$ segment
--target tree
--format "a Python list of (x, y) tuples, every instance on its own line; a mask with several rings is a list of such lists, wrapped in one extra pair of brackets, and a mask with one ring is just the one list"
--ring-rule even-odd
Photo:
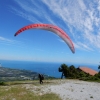
[(78, 76), (78, 72), (74, 65), (70, 65), (72, 66), (69, 66), (69, 72), (70, 70), (69, 77), (72, 78), (77, 78)]
[(65, 64), (63, 64), (59, 67), (58, 71), (59, 69), (59, 72), (62, 72), (61, 78), (62, 80), (63, 76), (67, 75), (64, 73), (66, 73), (66, 69), (69, 67)]
[(98, 67), (100, 73), (100, 64)]
[(68, 68), (71, 70), (69, 71), (73, 73), (76, 72), (76, 67), (75, 69), (74, 65), (72, 65)]

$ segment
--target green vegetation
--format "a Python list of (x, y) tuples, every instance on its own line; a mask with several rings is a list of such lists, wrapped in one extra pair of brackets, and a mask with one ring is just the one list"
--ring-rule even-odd
[[(58, 71), (61, 72), (62, 72), (62, 74), (61, 79), (64, 75), (65, 78), (70, 79), (78, 79), (86, 81), (95, 81), (100, 82), (100, 70), (99, 73), (93, 76), (89, 75), (90, 74), (84, 73), (84, 72), (79, 70), (79, 69), (74, 67), (74, 65), (68, 66), (66, 64), (62, 64), (61, 67), (58, 68)], [(99, 65), (99, 67), (100, 67), (100, 66)], [(98, 67), (98, 69), (99, 69), (99, 68)]]
[(5, 85), (5, 83), (4, 82), (0, 82), (0, 85)]
[[(43, 94), (40, 90), (41, 90), (41, 86), (39, 83), (38, 86), (33, 84), (33, 82), (32, 84), (30, 80), (30, 83), (23, 85), (23, 84), (25, 81), (22, 82), (22, 83), (19, 81), (16, 82), (10, 82), (10, 86), (8, 81), (8, 84), (6, 81), (6, 86), (0, 86), (0, 100), (61, 100), (58, 95), (52, 93), (48, 93), (44, 94), (46, 93)], [(30, 88), (27, 88), (27, 85), (29, 86), (30, 84)], [(21, 84), (16, 84), (16, 83), (20, 83)], [(38, 87), (37, 88), (37, 89), (34, 88)], [(27, 81), (25, 82), (27, 83)], [(35, 89), (35, 93), (34, 91)]]

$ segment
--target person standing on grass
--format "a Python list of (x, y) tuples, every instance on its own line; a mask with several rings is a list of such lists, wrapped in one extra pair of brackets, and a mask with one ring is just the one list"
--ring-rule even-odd
[(38, 75), (40, 82), (40, 84), (43, 84), (44, 76), (41, 74)]

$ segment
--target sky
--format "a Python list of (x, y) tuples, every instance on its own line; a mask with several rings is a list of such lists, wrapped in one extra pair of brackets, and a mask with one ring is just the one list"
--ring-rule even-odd
[[(0, 52), (0, 60), (20, 60), (31, 61), (52, 62), (59, 62), (66, 63), (64, 62), (75, 63), (79, 63), (96, 64), (100, 64), (100, 0), (0, 0)], [(58, 36), (55, 33), (43, 30), (33, 29), (22, 32), (21, 34), (15, 37), (14, 36), (17, 30), (18, 30), (24, 26), (32, 24), (36, 24), (34, 23), (40, 23), (51, 24), (55, 25), (59, 27), (66, 32), (72, 41), (74, 45), (75, 49), (75, 53), (73, 54), (66, 43)]]

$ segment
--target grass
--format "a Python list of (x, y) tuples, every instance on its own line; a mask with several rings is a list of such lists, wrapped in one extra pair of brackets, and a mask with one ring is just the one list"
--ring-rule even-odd
[[(58, 85), (62, 83), (68, 82), (69, 81), (58, 79), (54, 80), (50, 81), (52, 80), (44, 80), (44, 82), (41, 86), (41, 84), (39, 84), (39, 80), (29, 81), (17, 81), (9, 82), (5, 82), (3, 86), (1, 83), (0, 88), (0, 100), (61, 100), (61, 98), (57, 95), (53, 93), (51, 93), (51, 89), (49, 89), (45, 92), (46, 87), (49, 87), (51, 85)], [(80, 84), (82, 83), (77, 83), (76, 80), (74, 84)], [(72, 92), (75, 90), (71, 89), (70, 88), (71, 92)], [(92, 96), (88, 97), (91, 98), (95, 98)], [(82, 90), (79, 92), (83, 92)], [(69, 100), (68, 98), (65, 100)], [(70, 86), (71, 88), (73, 87), (71, 86)]]
[[(31, 82), (27, 81), (26, 82), (24, 81), (17, 81), (15, 82), (9, 82), (5, 84), (7, 85), (3, 86), (0, 86), (0, 100), (61, 100), (58, 95), (52, 93), (42, 94), (41, 91), (41, 86), (38, 82), (38, 85), (36, 80), (33, 85), (33, 82), (29, 81)], [(29, 83), (32, 87), (37, 86), (38, 86), (38, 91), (40, 91), (35, 93), (30, 89), (25, 89), (27, 88), (22, 85), (27, 84), (29, 85)]]
[[(31, 80), (25, 80), (27, 81), (23, 80), (25, 81), (17, 81), (5, 82), (5, 85), (17, 85), (24, 84), (22, 85), (27, 84), (32, 84), (36, 86), (39, 86), (40, 85), (39, 80), (29, 81)], [(47, 84), (51, 85), (49, 84), (53, 85), (51, 84), (55, 85), (61, 83), (62, 80), (60, 78), (58, 83), (58, 79), (56, 79), (54, 80), (50, 81), (52, 80), (44, 80), (43, 86), (44, 85), (49, 85)], [(64, 82), (64, 81), (63, 80), (63, 82)]]

